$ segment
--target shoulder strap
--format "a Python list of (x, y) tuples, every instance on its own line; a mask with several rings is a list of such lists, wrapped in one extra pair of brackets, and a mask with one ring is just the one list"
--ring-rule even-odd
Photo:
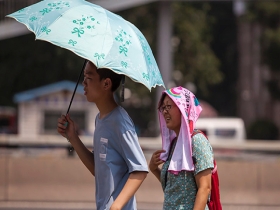
[(203, 134), (204, 135), (206, 139), (208, 139), (206, 135), (205, 136), (205, 132), (204, 134), (201, 130), (195, 129), (194, 130), (191, 136), (192, 137), (199, 133)]
[(173, 141), (171, 143), (169, 150), (168, 156), (168, 160), (170, 160), (172, 155), (173, 155), (174, 150), (176, 145), (177, 139), (173, 139)]
[[(178, 139), (173, 139), (170, 146), (167, 160), (169, 161), (171, 158), (174, 151), (177, 140)], [(165, 174), (165, 187), (167, 183), (167, 179), (168, 169)]]

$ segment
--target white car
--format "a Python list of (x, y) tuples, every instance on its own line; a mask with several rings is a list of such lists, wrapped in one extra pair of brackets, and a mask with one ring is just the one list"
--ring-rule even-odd
[(210, 141), (231, 141), (244, 142), (246, 138), (245, 126), (243, 120), (240, 118), (199, 118), (196, 123), (196, 124), (195, 128), (200, 130), (204, 132), (206, 134)]

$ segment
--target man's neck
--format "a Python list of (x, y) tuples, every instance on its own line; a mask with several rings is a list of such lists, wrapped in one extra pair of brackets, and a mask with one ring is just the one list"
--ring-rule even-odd
[(115, 109), (118, 105), (115, 101), (113, 97), (99, 102), (97, 104), (96, 102), (97, 108), (98, 108), (100, 113), (99, 118), (101, 119), (108, 115), (111, 111)]

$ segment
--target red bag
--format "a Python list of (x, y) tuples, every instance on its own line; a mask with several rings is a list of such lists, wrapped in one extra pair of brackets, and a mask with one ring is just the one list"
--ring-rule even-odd
[[(222, 206), (220, 200), (219, 183), (218, 173), (217, 169), (217, 165), (215, 159), (214, 160), (214, 169), (212, 170), (211, 183), (211, 190), (210, 199), (207, 204), (209, 209), (210, 210), (222, 210)], [(206, 135), (201, 131), (199, 130), (195, 130), (192, 135), (192, 137), (198, 133), (199, 133), (203, 134), (206, 138), (207, 139), (208, 139)]]

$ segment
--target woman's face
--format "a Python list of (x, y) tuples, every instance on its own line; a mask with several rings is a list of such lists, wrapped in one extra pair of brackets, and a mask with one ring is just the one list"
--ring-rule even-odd
[(167, 128), (174, 130), (178, 137), (180, 131), (181, 123), (181, 113), (178, 107), (168, 95), (165, 95), (162, 105), (160, 106), (160, 110), (162, 113), (166, 122)]

